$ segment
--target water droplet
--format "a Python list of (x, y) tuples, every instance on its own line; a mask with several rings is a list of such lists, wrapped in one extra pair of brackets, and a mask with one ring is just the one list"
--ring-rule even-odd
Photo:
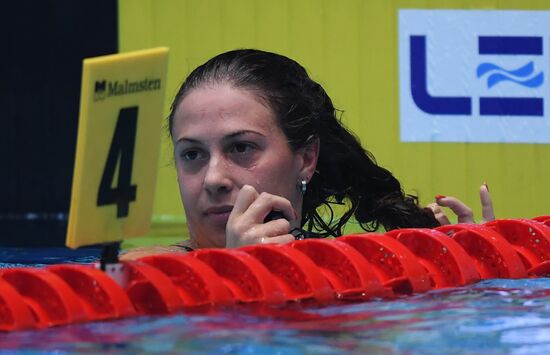
[(443, 253), (447, 253), (447, 248), (445, 247), (442, 248)]

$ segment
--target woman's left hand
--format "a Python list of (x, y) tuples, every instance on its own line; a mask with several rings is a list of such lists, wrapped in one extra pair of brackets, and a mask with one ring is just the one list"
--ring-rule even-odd
[[(453, 211), (457, 216), (457, 223), (475, 223), (472, 209), (458, 199), (454, 197), (440, 196), (436, 196), (436, 202), (427, 206), (434, 212), (435, 217), (441, 225), (451, 224), (451, 223), (441, 207), (447, 207)], [(482, 184), (479, 191), (482, 208), (482, 223), (487, 222), (495, 219), (493, 206), (489, 191), (486, 184)]]

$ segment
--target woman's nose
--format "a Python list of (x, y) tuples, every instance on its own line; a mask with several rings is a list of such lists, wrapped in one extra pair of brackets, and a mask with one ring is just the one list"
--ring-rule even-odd
[(229, 191), (231, 189), (232, 181), (230, 178), (230, 172), (229, 165), (223, 158), (216, 156), (212, 156), (207, 164), (206, 169), (204, 180), (204, 185), (207, 191), (211, 193), (217, 193)]

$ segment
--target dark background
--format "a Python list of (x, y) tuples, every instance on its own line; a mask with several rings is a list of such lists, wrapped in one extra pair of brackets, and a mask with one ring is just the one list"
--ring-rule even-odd
[(78, 120), (82, 63), (83, 58), (115, 53), (118, 51), (118, 17), (116, 0), (44, 0), (30, 1), (8, 1), (1, 5), (0, 27), (0, 138), (0, 246), (64, 246), (70, 199)]

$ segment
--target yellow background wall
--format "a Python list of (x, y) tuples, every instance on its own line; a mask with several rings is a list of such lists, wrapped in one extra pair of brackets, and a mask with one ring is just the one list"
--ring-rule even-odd
[[(343, 121), (356, 132), (365, 147), (375, 155), (379, 163), (388, 168), (401, 180), (406, 191), (419, 194), (422, 204), (430, 203), (436, 194), (457, 196), (474, 208), (479, 220), (480, 210), (478, 188), (485, 180), (489, 185), (498, 217), (516, 218), (550, 214), (550, 145), (517, 144), (399, 143), (397, 11), (402, 8), (507, 9), (550, 9), (550, 0), (483, 1), (459, 0), (434, 1), (418, 0), (401, 1), (377, 0), (119, 0), (119, 48), (121, 52), (166, 45), (171, 49), (168, 74), (166, 110), (183, 79), (192, 69), (214, 55), (235, 48), (253, 47), (277, 52), (295, 59), (307, 68), (314, 79), (324, 86), (337, 107), (344, 110)], [(155, 230), (162, 234), (162, 227), (169, 233), (183, 233), (183, 214), (171, 154), (171, 145), (166, 137), (162, 149), (155, 207)]]

